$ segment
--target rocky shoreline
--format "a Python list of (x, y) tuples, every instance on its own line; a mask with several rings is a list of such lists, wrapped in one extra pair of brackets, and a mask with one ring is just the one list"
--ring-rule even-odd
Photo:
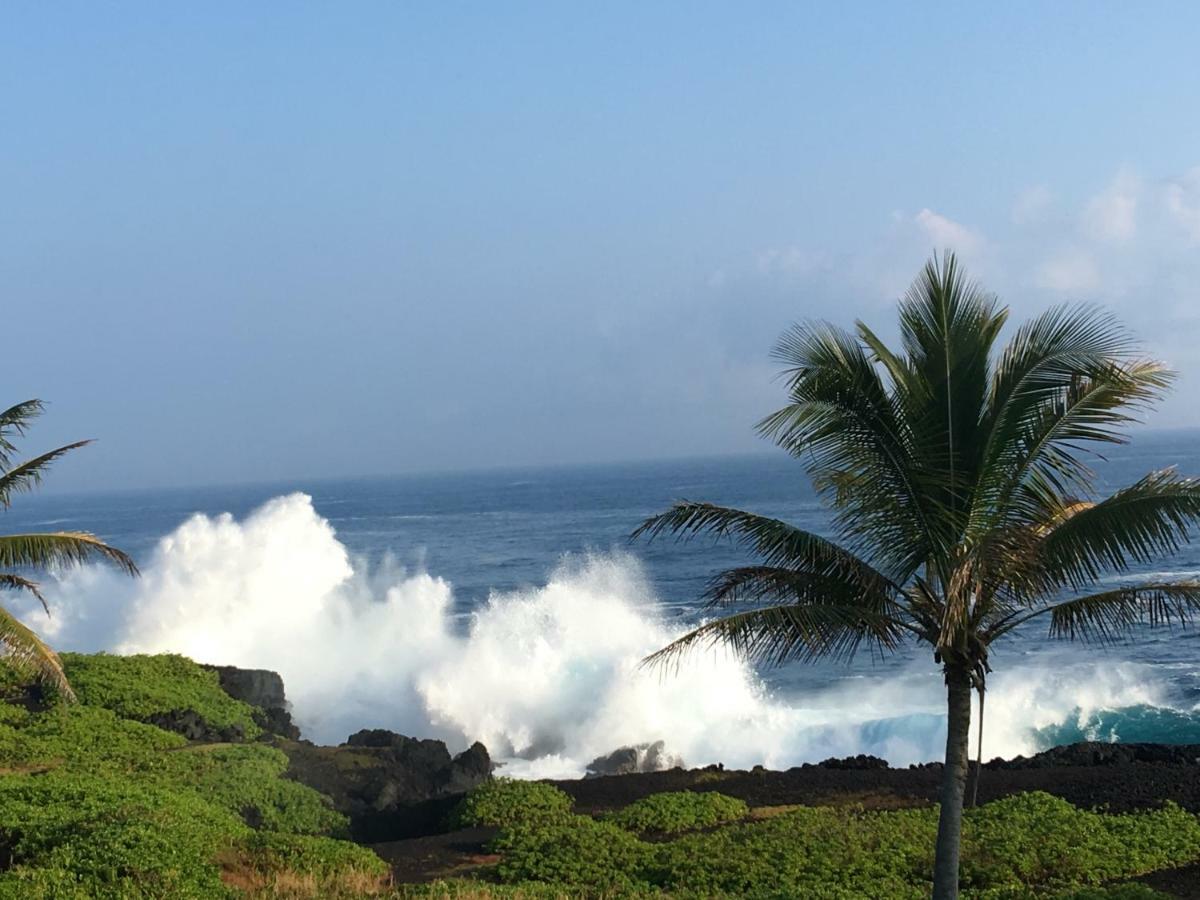
[[(349, 817), (352, 840), (369, 847), (388, 863), (397, 882), (423, 882), (471, 871), (489, 860), (486, 847), (495, 829), (448, 830), (448, 818), (464, 793), (491, 777), (496, 767), (480, 742), (454, 756), (442, 741), (415, 738), (380, 729), (359, 731), (337, 746), (322, 746), (303, 739), (292, 718), (282, 679), (277, 673), (229, 666), (205, 666), (216, 673), (223, 692), (256, 708), (254, 720), (265, 732), (258, 738), (281, 750), (290, 760), (285, 776), (327, 795), (335, 809)], [(573, 797), (576, 812), (593, 814), (619, 809), (652, 794), (671, 791), (718, 791), (755, 807), (856, 805), (868, 809), (891, 809), (931, 805), (937, 801), (942, 765), (934, 762), (894, 769), (886, 760), (867, 755), (829, 759), (776, 772), (763, 767), (736, 771), (719, 765), (690, 769), (682, 768), (660, 742), (618, 748), (591, 763), (587, 777), (551, 782)], [(979, 804), (1021, 792), (1044, 791), (1082, 808), (1102, 808), (1115, 813), (1156, 808), (1169, 801), (1200, 815), (1200, 745), (1083, 742), (1049, 749), (1033, 756), (991, 760), (971, 776), (979, 779)], [(191, 709), (158, 714), (153, 722), (199, 743), (242, 742), (247, 736), (212, 727)], [(1174, 897), (1200, 898), (1200, 870), (1193, 866), (1153, 873), (1141, 880)]]
[[(212, 665), (225, 692), (260, 709), (264, 737), (290, 757), (287, 776), (330, 796), (335, 807), (350, 818), (354, 840), (374, 844), (437, 834), (458, 797), (490, 776), (495, 766), (481, 743), (453, 756), (442, 741), (409, 737), (381, 729), (360, 731), (338, 746), (321, 746), (302, 739), (292, 720), (282, 680), (276, 672)], [(660, 742), (618, 749), (592, 763), (588, 778), (553, 782), (575, 798), (578, 810), (591, 813), (620, 807), (653, 793), (681, 790), (718, 790), (757, 806), (861, 803), (871, 809), (935, 803), (941, 775), (941, 762), (894, 768), (885, 760), (866, 755), (806, 764), (779, 772), (758, 767), (747, 771), (728, 770), (719, 765), (689, 770), (673, 765)], [(1168, 799), (1193, 812), (1200, 812), (1200, 745), (1088, 742), (1056, 747), (1029, 757), (990, 760), (979, 774), (979, 803), (1023, 791), (1044, 790), (1081, 807), (1105, 807), (1115, 812), (1156, 807)], [(210, 734), (184, 712), (161, 724), (197, 740), (229, 740), (229, 736)]]

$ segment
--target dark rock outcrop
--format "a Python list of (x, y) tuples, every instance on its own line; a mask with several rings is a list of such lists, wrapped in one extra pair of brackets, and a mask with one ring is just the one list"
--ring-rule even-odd
[(294, 740), (300, 738), (300, 731), (292, 720), (282, 678), (274, 671), (258, 669), (247, 669), (231, 666), (206, 665), (205, 668), (217, 674), (221, 688), (232, 697), (256, 708), (255, 721), (265, 732)]
[(652, 743), (644, 743), (620, 748), (606, 755), (594, 759), (586, 768), (586, 777), (591, 778), (604, 776), (621, 775), (659, 771), (683, 766), (682, 759), (666, 751), (664, 741), (660, 740)]
[(823, 768), (835, 770), (862, 771), (889, 769), (889, 763), (884, 759), (870, 755), (860, 754), (859, 755), (840, 758), (829, 758), (815, 765)]
[(240, 742), (245, 740), (245, 732), (241, 725), (234, 724), (219, 728), (211, 725), (194, 710), (171, 710), (173, 711), (151, 714), (144, 721), (148, 724), (180, 734), (189, 740), (208, 743), (221, 742)]
[(379, 842), (435, 832), (462, 794), (489, 778), (493, 766), (485, 747), (478, 743), (454, 757), (442, 741), (416, 739), (379, 729), (359, 731), (338, 747), (321, 747), (306, 741), (281, 741), (277, 744), (291, 760), (286, 775), (331, 797), (335, 808), (349, 816), (354, 839), (365, 842)]
[(1019, 756), (1009, 760), (995, 759), (985, 764), (986, 769), (999, 770), (1039, 769), (1065, 767), (1128, 765), (1135, 763), (1153, 763), (1171, 765), (1200, 765), (1200, 745), (1172, 745), (1152, 743), (1126, 743), (1080, 742), (1074, 744), (1054, 747), (1030, 757)]

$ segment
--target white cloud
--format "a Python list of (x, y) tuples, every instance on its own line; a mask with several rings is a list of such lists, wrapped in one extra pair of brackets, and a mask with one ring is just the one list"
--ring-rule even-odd
[(913, 221), (932, 243), (933, 249), (940, 250), (945, 249), (954, 251), (966, 257), (977, 253), (983, 248), (984, 242), (982, 235), (967, 226), (926, 208), (916, 214)]
[(1131, 169), (1122, 169), (1104, 191), (1094, 197), (1086, 206), (1083, 216), (1083, 229), (1088, 236), (1098, 240), (1110, 242), (1123, 242), (1133, 238), (1137, 229), (1137, 212), (1141, 188), (1141, 179)]
[(1091, 292), (1097, 290), (1101, 284), (1100, 277), (1095, 261), (1089, 254), (1074, 247), (1060, 252), (1044, 262), (1036, 269), (1034, 280), (1038, 287), (1057, 293), (1068, 293)]
[(1033, 225), (1042, 221), (1053, 201), (1053, 194), (1045, 185), (1033, 185), (1020, 192), (1014, 202), (1011, 212), (1011, 220), (1018, 225)]
[(1172, 218), (1185, 232), (1192, 242), (1200, 243), (1200, 166), (1192, 169), (1179, 178), (1169, 182), (1165, 190), (1165, 205)]

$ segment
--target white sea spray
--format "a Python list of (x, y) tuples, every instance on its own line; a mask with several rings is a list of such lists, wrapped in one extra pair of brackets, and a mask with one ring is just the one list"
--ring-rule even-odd
[[(194, 515), (161, 540), (136, 582), (91, 566), (69, 572), (46, 586), (54, 614), (44, 633), (62, 649), (182, 653), (201, 661), (280, 671), (302, 728), (314, 741), (337, 742), (359, 727), (384, 727), (410, 734), (441, 737), (457, 750), (479, 739), (518, 776), (579, 776), (588, 761), (620, 746), (660, 740), (687, 764), (782, 768), (832, 756), (871, 753), (899, 764), (940, 758), (944, 745), (944, 688), (932, 664), (838, 679), (825, 689), (773, 696), (753, 668), (720, 649), (698, 652), (667, 669), (647, 670), (638, 663), (681, 631), (660, 619), (652, 589), (634, 556), (603, 553), (566, 559), (537, 587), (494, 595), (473, 613), (465, 629), (455, 626), (452, 584), (442, 578), (385, 561), (373, 569), (351, 555), (305, 494), (274, 498), (244, 519)], [(1152, 667), (1064, 648), (1060, 652), (1000, 657), (988, 696), (984, 754), (1009, 756), (1038, 750), (1035, 731), (1101, 709), (1164, 704), (1165, 690)]]

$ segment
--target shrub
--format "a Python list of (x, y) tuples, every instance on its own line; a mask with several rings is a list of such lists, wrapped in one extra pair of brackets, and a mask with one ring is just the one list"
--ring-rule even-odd
[(469, 792), (450, 817), (451, 827), (489, 826), (502, 827), (555, 819), (569, 814), (574, 800), (563, 791), (551, 785), (537, 782), (521, 781), (504, 778), (492, 778)]
[(246, 840), (226, 859), (224, 868), (250, 895), (277, 898), (310, 898), (322, 900), (375, 896), (385, 891), (390, 884), (390, 873), (386, 864), (373, 852), (349, 842), (314, 836), (258, 833)]
[(676, 833), (708, 827), (744, 818), (750, 809), (743, 800), (712, 792), (697, 792), (683, 791), (654, 794), (635, 802), (610, 816), (611, 821), (624, 829), (641, 833)]
[(864, 814), (855, 809), (801, 808), (761, 822), (728, 826), (709, 833), (689, 835), (659, 846), (655, 869), (647, 874), (647, 882), (667, 889), (710, 896), (725, 895), (754, 897), (799, 896), (818, 898), (880, 897), (917, 898), (928, 896), (930, 888), (926, 878), (932, 867), (932, 848), (936, 824), (916, 815)]
[[(246, 724), (249, 707), (224, 696), (210, 673), (179, 657), (66, 657), (83, 702), (32, 712), (0, 702), (0, 850), (8, 861), (0, 875), (0, 898), (221, 898), (239, 896), (222, 877), (247, 872), (255, 878), (233, 880), (247, 889), (262, 887), (268, 896), (350, 897), (374, 893), (386, 880), (386, 867), (374, 854), (351, 843), (330, 839), (345, 832), (347, 822), (320, 793), (284, 778), (287, 756), (264, 744), (189, 745), (182, 736), (130, 719), (177, 706), (193, 709), (220, 727)], [(152, 675), (156, 683), (131, 687), (130, 683)]]
[(1040, 792), (1010, 796), (970, 812), (964, 830), (963, 885), (980, 888), (1028, 886), (1059, 888), (1095, 884), (1174, 865), (1200, 857), (1200, 821), (1171, 803), (1159, 810), (1111, 816), (1077, 809), (1066, 801)]
[(217, 729), (239, 727), (248, 740), (259, 736), (262, 729), (253, 721), (253, 707), (232, 698), (221, 689), (217, 675), (184, 657), (176, 655), (146, 655), (118, 656), (106, 654), (86, 655), (67, 653), (61, 655), (65, 672), (80, 701), (86, 705), (107, 708), (124, 718), (145, 721), (156, 715), (180, 711), (193, 711), (210, 726)]
[[(864, 812), (860, 807), (822, 808), (798, 807), (765, 820), (736, 823), (658, 843), (647, 843), (615, 825), (621, 813), (601, 823), (583, 816), (519, 818), (504, 828), (492, 846), (503, 855), (495, 873), (507, 884), (535, 882), (551, 886), (573, 886), (579, 891), (663, 892), (677, 897), (809, 897), (830, 900), (877, 896), (916, 899), (929, 896), (937, 822), (937, 808)], [(1079, 894), (1082, 888), (1200, 859), (1200, 820), (1175, 806), (1141, 813), (1112, 815), (1083, 811), (1043, 793), (1014, 796), (968, 812), (964, 832), (964, 897), (1017, 898), (1045, 896), (1147, 900), (1155, 894), (1140, 886), (1120, 886)], [(684, 803), (669, 794), (639, 802), (629, 822), (654, 822), (654, 830), (667, 832), (663, 825), (685, 821), (675, 804)]]
[(127, 769), (144, 763), (163, 751), (185, 746), (187, 742), (182, 736), (151, 726), (123, 719), (106, 709), (75, 705), (67, 707), (54, 707), (42, 713), (11, 717), (0, 726), (0, 766), (57, 766), (65, 764), (78, 771), (96, 771), (102, 769)]
[(1140, 884), (1124, 884), (1110, 887), (1091, 887), (1078, 890), (1072, 890), (1054, 895), (1055, 900), (1172, 900), (1169, 896)]
[(249, 831), (236, 816), (206, 802), (194, 792), (166, 787), (151, 787), (101, 776), (54, 772), (39, 776), (9, 776), (0, 780), (0, 832), (11, 856), (11, 866), (0, 878), (0, 896), (59, 897), (70, 887), (82, 896), (98, 898), (177, 897), (226, 897), (228, 893), (212, 860), (216, 851)]
[(653, 847), (613, 824), (580, 815), (561, 814), (555, 817), (509, 826), (492, 842), (492, 850), (503, 855), (496, 872), (506, 882), (530, 881), (585, 887), (591, 890), (600, 890), (638, 886), (639, 875), (652, 859)]

